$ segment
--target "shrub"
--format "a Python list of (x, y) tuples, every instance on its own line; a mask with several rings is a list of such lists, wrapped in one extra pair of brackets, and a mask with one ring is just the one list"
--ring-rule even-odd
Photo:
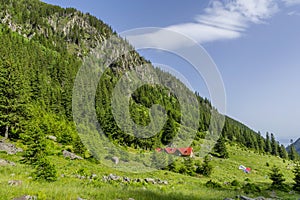
[(258, 186), (252, 183), (248, 183), (244, 185), (242, 189), (243, 189), (243, 191), (247, 194), (252, 193), (261, 192), (261, 188)]
[(240, 186), (240, 184), (237, 180), (233, 180), (231, 183), (231, 186)]
[(217, 189), (218, 188), (222, 188), (222, 185), (219, 183), (215, 182), (211, 180), (210, 179), (207, 183), (206, 181), (206, 185), (205, 183), (206, 187)]

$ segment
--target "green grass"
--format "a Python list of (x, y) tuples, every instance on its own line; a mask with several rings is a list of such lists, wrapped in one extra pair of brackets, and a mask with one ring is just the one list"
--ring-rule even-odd
[[(267, 176), (271, 167), (274, 164), (280, 167), (285, 176), (287, 185), (291, 186), (293, 177), (292, 170), (286, 169), (290, 162), (286, 160), (285, 164), (282, 159), (266, 155), (260, 155), (250, 151), (241, 149), (235, 146), (228, 146), (230, 158), (225, 160), (221, 159), (213, 158), (212, 163), (214, 167), (212, 176), (208, 178), (202, 177), (191, 177), (170, 172), (164, 171), (157, 171), (146, 173), (127, 173), (85, 160), (79, 161), (73, 161), (65, 159), (61, 156), (51, 156), (50, 158), (57, 168), (59, 177), (57, 181), (53, 183), (37, 182), (29, 178), (33, 168), (20, 164), (20, 155), (6, 155), (6, 153), (0, 153), (0, 158), (6, 159), (16, 162), (17, 166), (12, 166), (0, 167), (0, 200), (12, 199), (26, 194), (38, 196), (38, 199), (68, 199), (72, 200), (78, 197), (89, 199), (126, 199), (130, 198), (145, 200), (151, 199), (155, 200), (160, 199), (173, 199), (177, 200), (192, 199), (223, 199), (227, 197), (233, 198), (237, 195), (244, 194), (243, 185), (248, 182), (258, 185), (262, 191), (258, 193), (251, 193), (245, 195), (254, 197), (263, 196), (268, 197), (275, 194), (282, 199), (299, 199), (300, 195), (277, 191), (272, 192), (268, 189), (271, 183)], [(169, 181), (169, 185), (155, 185), (143, 183), (136, 183), (128, 184), (115, 182), (113, 183), (106, 183), (102, 181), (102, 176), (112, 173), (121, 176), (126, 176), (132, 178), (158, 178)], [(90, 174), (95, 173), (99, 177), (95, 180), (79, 179), (73, 176), (83, 169), (85, 173)], [(217, 189), (206, 187), (205, 183), (210, 180), (219, 183), (222, 187)], [(22, 186), (8, 186), (8, 180), (23, 180)], [(252, 168), (252, 173), (246, 174), (237, 168), (241, 165)], [(237, 180), (240, 186), (230, 186), (223, 183)], [(63, 173), (66, 177), (60, 177)], [(270, 167), (266, 166), (267, 161)]]

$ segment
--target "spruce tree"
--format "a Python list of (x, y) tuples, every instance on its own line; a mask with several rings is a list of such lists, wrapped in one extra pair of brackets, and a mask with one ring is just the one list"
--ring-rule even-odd
[(278, 189), (280, 189), (284, 188), (284, 183), (285, 179), (284, 176), (280, 170), (279, 167), (278, 167), (274, 165), (271, 169), (271, 171), (269, 175), (271, 180), (272, 180), (272, 183), (271, 188)]
[(288, 154), (284, 145), (281, 145), (279, 149), (279, 154), (282, 159), (288, 159)]
[(290, 160), (293, 160), (294, 161), (299, 159), (299, 155), (296, 150), (294, 145), (292, 143), (289, 149), (289, 156)]
[(267, 131), (266, 136), (265, 151), (265, 152), (270, 153), (272, 152), (272, 149), (270, 139), (269, 134)]
[(47, 144), (46, 137), (42, 130), (39, 126), (40, 122), (40, 121), (36, 119), (31, 121), (32, 122), (27, 125), (27, 131), (26, 133), (21, 135), (22, 138), (25, 142), (27, 146), (27, 150), (24, 152), (24, 156), (23, 157), (22, 162), (33, 166), (35, 169), (33, 176), (36, 180), (55, 181), (57, 178), (55, 166), (50, 163), (46, 156), (47, 156)]
[(221, 136), (217, 141), (217, 142), (214, 147), (213, 149), (215, 153), (216, 153), (218, 157), (223, 158), (229, 158), (229, 157), (226, 146), (225, 141), (225, 139)]
[(293, 171), (294, 175), (294, 179), (292, 179), (296, 182), (293, 184), (293, 190), (298, 191), (296, 192), (300, 192), (300, 164), (298, 161), (295, 166)]
[(26, 104), (29, 99), (29, 90), (25, 78), (22, 74), (19, 68), (11, 61), (7, 61), (0, 62), (0, 86), (1, 84), (0, 91), (0, 128), (2, 133), (4, 133), (5, 138), (11, 137), (16, 139), (22, 131), (23, 132), (24, 126), (26, 121), (25, 116), (26, 118)]
[(271, 154), (275, 156), (278, 156), (278, 144), (275, 139), (275, 137), (273, 133), (271, 133)]

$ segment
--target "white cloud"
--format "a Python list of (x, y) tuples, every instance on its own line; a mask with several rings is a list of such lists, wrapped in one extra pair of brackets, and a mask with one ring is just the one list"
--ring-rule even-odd
[[(279, 10), (276, 0), (225, 0), (225, 2), (220, 0), (212, 0), (208, 7), (204, 11), (203, 13), (195, 17), (194, 22), (172, 25), (165, 28), (185, 35), (195, 40), (200, 43), (213, 42), (211, 41), (233, 39), (241, 37), (243, 34), (251, 24), (259, 24), (264, 23), (266, 19), (270, 17)], [(165, 31), (160, 31), (144, 35), (143, 42), (158, 40), (157, 44), (169, 43), (169, 47), (178, 48), (182, 45), (185, 45), (185, 40), (173, 40), (167, 35)]]
[(283, 1), (287, 6), (291, 6), (295, 5), (300, 4), (300, 0), (283, 0)]
[(291, 11), (286, 14), (289, 16), (300, 16), (300, 12), (295, 11)]

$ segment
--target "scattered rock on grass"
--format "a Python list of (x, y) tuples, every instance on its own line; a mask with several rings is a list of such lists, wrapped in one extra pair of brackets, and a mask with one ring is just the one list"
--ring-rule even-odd
[(23, 196), (16, 198), (12, 199), (15, 200), (37, 200), (37, 197), (36, 196), (24, 195)]
[(15, 166), (17, 165), (13, 162), (7, 160), (1, 159), (0, 160), (0, 166), (8, 166), (6, 165)]
[(113, 158), (112, 156), (112, 161), (117, 165), (119, 162), (119, 158), (114, 156)]
[(18, 148), (13, 144), (2, 141), (0, 141), (0, 151), (4, 151), (11, 155), (15, 154), (19, 152), (23, 152), (23, 149), (19, 148)]
[(63, 151), (63, 156), (66, 158), (70, 158), (72, 160), (78, 159), (79, 160), (83, 160), (83, 158), (77, 155), (66, 150)]
[(20, 180), (12, 180), (8, 181), (8, 184), (11, 186), (18, 186), (22, 185), (22, 181)]

